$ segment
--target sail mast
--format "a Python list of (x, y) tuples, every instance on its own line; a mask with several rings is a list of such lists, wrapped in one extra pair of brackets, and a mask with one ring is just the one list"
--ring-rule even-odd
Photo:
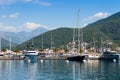
[(11, 52), (11, 38), (9, 38), (10, 42), (10, 54)]
[(52, 30), (51, 32), (51, 51), (52, 49)]
[(43, 48), (43, 33), (42, 35), (42, 50)]
[(103, 33), (101, 33), (101, 52), (103, 52), (103, 37), (102, 39)]
[(72, 52), (74, 55), (75, 43), (76, 45), (75, 38), (75, 28), (73, 28), (73, 37), (72, 48)]
[(0, 54), (1, 52), (1, 34), (0, 36)]
[(78, 9), (77, 21), (77, 25), (76, 23), (78, 30), (78, 34), (77, 32), (78, 36), (78, 54), (80, 51), (81, 47), (80, 43), (81, 44), (80, 38), (80, 34), (79, 21), (79, 11)]

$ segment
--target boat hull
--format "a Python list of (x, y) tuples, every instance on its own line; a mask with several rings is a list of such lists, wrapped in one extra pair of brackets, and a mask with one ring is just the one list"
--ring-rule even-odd
[(36, 62), (37, 60), (37, 56), (35, 55), (26, 55), (25, 58), (26, 60), (30, 60), (32, 62)]
[(99, 60), (119, 60), (119, 55), (115, 55), (111, 54), (112, 55), (108, 54), (110, 55), (103, 55), (99, 57)]
[(67, 60), (74, 61), (83, 61), (85, 58), (85, 56), (71, 56), (67, 58)]
[(29, 50), (25, 52), (25, 58), (26, 60), (30, 60), (32, 62), (36, 62), (37, 60), (38, 53), (34, 50)]

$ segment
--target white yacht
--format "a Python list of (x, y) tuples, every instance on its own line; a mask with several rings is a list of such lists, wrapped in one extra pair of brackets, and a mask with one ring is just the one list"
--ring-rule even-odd
[(38, 52), (35, 50), (26, 50), (25, 53), (25, 59), (32, 61), (37, 61)]

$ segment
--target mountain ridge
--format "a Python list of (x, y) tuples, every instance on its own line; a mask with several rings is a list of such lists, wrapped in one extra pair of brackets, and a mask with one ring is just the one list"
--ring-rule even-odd
[[(118, 46), (120, 46), (120, 35), (119, 37), (120, 31), (120, 12), (117, 13), (112, 15), (108, 17), (97, 21), (83, 28), (83, 35), (84, 33), (83, 37), (85, 38), (83, 38), (85, 42), (88, 42), (89, 44), (93, 41), (93, 37), (96, 41), (98, 41), (97, 43), (100, 47), (100, 40), (102, 36), (103, 40), (104, 41), (108, 41), (113, 43)], [(55, 47), (61, 48), (59, 47), (64, 46), (68, 43), (72, 41), (72, 38), (73, 28), (68, 28), (62, 27), (64, 28), (60, 28), (53, 30), (52, 29), (53, 37), (53, 42), (55, 43), (54, 46), (55, 44), (54, 48)], [(52, 31), (47, 31), (49, 32), (45, 32), (44, 35), (45, 36), (44, 39), (49, 41), (46, 42), (45, 40), (44, 46), (45, 48), (49, 48), (50, 44), (50, 32)], [(41, 48), (41, 40), (40, 42), (42, 35), (38, 35), (38, 36), (33, 38), (35, 42), (33, 43), (35, 44), (37, 48)], [(20, 48), (21, 48), (27, 44), (30, 40), (18, 46)]]
[(30, 32), (23, 31), (19, 32), (3, 32), (10, 37), (11, 37), (11, 38), (15, 44), (16, 43), (19, 44), (24, 42), (30, 39), (43, 33), (47, 31), (47, 29), (43, 28), (38, 28)]

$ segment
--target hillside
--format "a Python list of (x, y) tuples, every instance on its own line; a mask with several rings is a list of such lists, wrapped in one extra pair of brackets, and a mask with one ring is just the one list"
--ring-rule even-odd
[[(50, 48), (51, 44), (51, 33), (52, 31), (52, 36), (53, 42), (52, 43), (53, 47), (60, 47), (61, 46), (62, 47), (63, 46), (68, 42), (72, 40), (72, 29), (70, 28), (60, 28), (58, 29), (57, 29), (50, 31), (44, 33), (43, 35), (43, 39), (44, 43), (43, 41), (44, 48)], [(42, 35), (40, 35), (38, 36), (33, 39), (34, 41), (34, 43), (35, 47), (40, 48), (42, 48)], [(30, 40), (18, 46), (18, 48), (23, 49), (25, 49), (26, 45), (30, 42), (32, 41)]]
[[(120, 35), (119, 37), (120, 31), (120, 12), (119, 12), (115, 14), (106, 18), (95, 22), (83, 28), (84, 40), (85, 41), (89, 43), (91, 43), (93, 41), (93, 37), (98, 43), (96, 43), (100, 45), (100, 39), (103, 38), (103, 41), (109, 41), (113, 42), (117, 45), (120, 46)], [(59, 29), (52, 30), (53, 42), (53, 46), (56, 47), (60, 47), (58, 48), (65, 46), (68, 42), (72, 41), (72, 37), (73, 29), (71, 28), (57, 28)], [(44, 48), (50, 48), (51, 36), (51, 31), (49, 31), (43, 34), (44, 36)], [(39, 48), (41, 48), (42, 40), (41, 42), (42, 38), (42, 35), (40, 35), (38, 36), (33, 39), (34, 41), (35, 46)], [(26, 46), (29, 41), (26, 42), (18, 46), (18, 48), (23, 49), (25, 49)]]
[[(1, 49), (8, 48), (6, 49), (10, 49), (10, 42), (9, 41), (2, 38), (1, 39)], [(11, 43), (11, 48), (14, 49), (15, 49), (17, 44), (12, 42)]]
[(97, 36), (101, 37), (100, 36), (102, 32), (104, 40), (110, 40), (119, 45), (120, 47), (120, 35), (119, 37), (120, 33), (120, 12), (119, 12), (115, 14), (111, 16), (110, 16), (107, 18), (100, 20), (85, 27), (84, 30), (85, 35), (88, 37), (91, 35), (93, 35), (92, 37), (95, 35), (93, 34), (97, 34), (95, 36), (99, 37)]

